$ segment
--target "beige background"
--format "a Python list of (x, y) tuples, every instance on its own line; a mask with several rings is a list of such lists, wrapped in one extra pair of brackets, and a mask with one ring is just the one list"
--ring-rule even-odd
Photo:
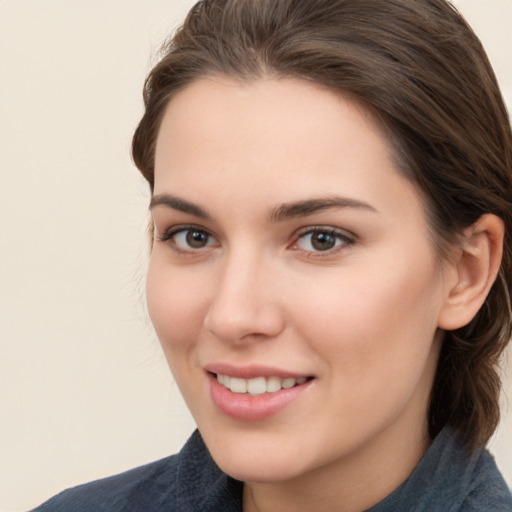
[[(130, 136), (141, 112), (141, 86), (153, 55), (166, 34), (175, 28), (193, 2), (181, 0), (0, 0), (0, 245), (0, 511), (25, 510), (65, 487), (117, 472), (177, 451), (194, 427), (167, 369), (154, 335), (147, 321), (142, 298), (145, 260), (146, 189), (129, 159)], [(458, 4), (486, 44), (508, 100), (512, 106), (512, 68), (509, 50), (512, 46), (512, 0), (458, 0)], [(492, 447), (508, 482), (512, 484), (512, 415), (506, 417)], [(512, 398), (510, 378), (507, 393)]]

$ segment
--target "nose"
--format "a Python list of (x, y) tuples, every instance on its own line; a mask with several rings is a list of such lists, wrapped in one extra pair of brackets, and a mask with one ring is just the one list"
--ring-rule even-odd
[(285, 325), (284, 314), (281, 306), (282, 298), (279, 294), (277, 276), (270, 262), (264, 263), (262, 259), (245, 254), (232, 254), (219, 264), (222, 267), (218, 275), (218, 279), (204, 321), (205, 328), (221, 341), (234, 344), (251, 340), (260, 340), (273, 338), (280, 334)]

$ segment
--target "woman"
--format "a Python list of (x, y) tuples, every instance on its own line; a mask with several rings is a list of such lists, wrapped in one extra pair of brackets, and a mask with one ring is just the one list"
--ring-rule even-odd
[(509, 121), (493, 73), (477, 37), (446, 0), (204, 0), (193, 8), (183, 26), (166, 46), (164, 56), (150, 74), (145, 87), (146, 110), (134, 136), (132, 155), (151, 188), (152, 242), (147, 284), (148, 310), (171, 369), (199, 428), (179, 454), (120, 475), (64, 492), (36, 510), (324, 511), (499, 511), (512, 510), (512, 497), (485, 446), (499, 422), (497, 364), (511, 334), (510, 290), (512, 279), (512, 138)]

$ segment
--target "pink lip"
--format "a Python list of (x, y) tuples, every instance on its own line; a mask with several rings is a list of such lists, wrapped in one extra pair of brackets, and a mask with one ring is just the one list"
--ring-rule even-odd
[[(234, 393), (219, 383), (215, 375), (211, 373), (207, 373), (209, 381), (212, 400), (219, 410), (226, 415), (236, 420), (251, 422), (264, 420), (280, 412), (297, 399), (301, 397), (310, 387), (314, 380), (309, 380), (302, 384), (272, 393), (266, 393), (254, 396), (243, 394)], [(227, 372), (226, 375), (236, 376)], [(253, 377), (239, 377), (242, 378), (255, 378)], [(276, 375), (276, 373), (272, 373), (267, 375)]]
[(267, 377), (276, 376), (281, 378), (285, 378), (289, 377), (298, 379), (298, 378), (311, 376), (311, 375), (293, 372), (273, 367), (257, 365), (239, 366), (235, 366), (225, 363), (216, 363), (207, 365), (203, 368), (208, 372), (216, 374), (227, 375), (238, 378), (249, 379), (259, 377)]

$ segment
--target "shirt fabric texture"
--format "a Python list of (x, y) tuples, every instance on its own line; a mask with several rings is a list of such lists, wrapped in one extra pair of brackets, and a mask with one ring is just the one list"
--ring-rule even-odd
[[(242, 499), (243, 483), (232, 478), (221, 471), (211, 457), (198, 431), (195, 431), (181, 451), (177, 454), (117, 475), (66, 490), (38, 507), (32, 512), (242, 512)], [(512, 496), (491, 455), (484, 449), (469, 456), (461, 442), (449, 429), (444, 429), (436, 438), (414, 471), (404, 483), (367, 512), (512, 512)]]

